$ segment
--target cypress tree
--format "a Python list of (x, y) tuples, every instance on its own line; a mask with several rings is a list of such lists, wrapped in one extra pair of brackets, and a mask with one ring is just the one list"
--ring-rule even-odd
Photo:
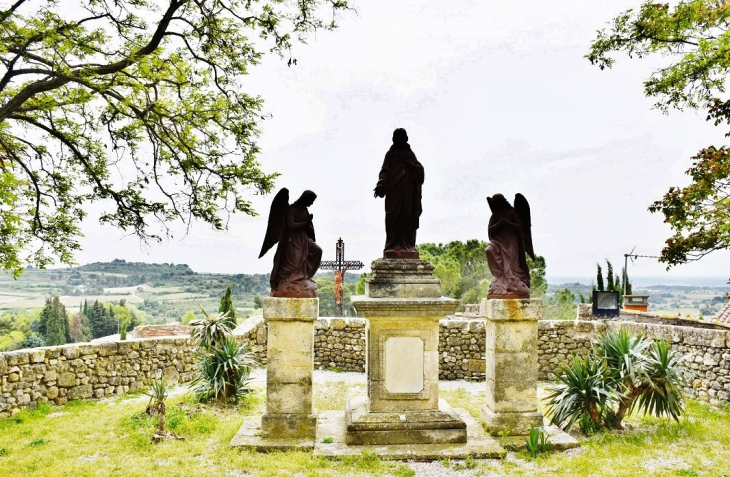
[(41, 312), (39, 318), (38, 334), (41, 334), (45, 339), (47, 334), (47, 325), (52, 312), (52, 302), (51, 298), (47, 298), (44, 307)]
[(219, 312), (223, 313), (227, 312), (227, 320), (232, 328), (236, 326), (236, 315), (235, 308), (233, 304), (231, 296), (232, 290), (230, 284), (226, 291), (221, 300), (219, 308)]
[(615, 284), (613, 272), (613, 268), (611, 262), (607, 259), (606, 258), (607, 268), (607, 280), (608, 291), (614, 291), (614, 284)]
[(600, 264), (597, 264), (597, 290), (600, 291), (605, 291), (604, 282), (603, 278), (602, 271)]
[(51, 346), (67, 344), (66, 335), (69, 329), (68, 316), (67, 318), (65, 307), (61, 304), (58, 296), (54, 296), (51, 302), (50, 312), (46, 326), (46, 337), (45, 341), (47, 346)]

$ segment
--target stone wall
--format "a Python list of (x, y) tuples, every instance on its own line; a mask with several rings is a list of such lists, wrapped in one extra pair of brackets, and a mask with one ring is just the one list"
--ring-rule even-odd
[(674, 349), (683, 357), (683, 366), (686, 371), (687, 386), (684, 391), (692, 398), (716, 404), (730, 401), (730, 331), (723, 329), (707, 329), (685, 326), (675, 326), (663, 324), (616, 321), (541, 321), (538, 326), (539, 334), (539, 380), (551, 380), (559, 370), (559, 362), (571, 354), (586, 354), (590, 348), (591, 339), (608, 328), (623, 327), (635, 332), (645, 333), (647, 337), (653, 339), (664, 338), (670, 341)]
[(314, 324), (314, 369), (338, 369), (344, 371), (365, 372), (365, 330), (366, 320), (361, 318), (318, 318)]
[(167, 323), (169, 324), (157, 325), (145, 325), (137, 326), (132, 332), (132, 337), (136, 339), (143, 338), (152, 338), (168, 336), (186, 336), (190, 334), (190, 327), (179, 323)]
[[(188, 382), (193, 379), (196, 366), (196, 347), (190, 338), (180, 337), (164, 337), (92, 344), (73, 344), (61, 346), (29, 349), (0, 354), (0, 418), (9, 416), (24, 408), (35, 408), (38, 403), (49, 402), (63, 404), (72, 399), (98, 398), (117, 395), (147, 387), (150, 379), (161, 374), (171, 381)], [(262, 317), (249, 319), (236, 329), (235, 333), (238, 340), (246, 342), (260, 361), (266, 363), (266, 332)]]
[[(160, 373), (177, 382), (187, 382), (192, 379), (195, 366), (195, 347), (188, 337), (165, 337), (106, 343), (71, 345), (23, 350), (0, 354), (0, 417), (6, 417), (24, 407), (35, 407), (37, 403), (50, 401), (61, 404), (70, 399), (110, 396), (145, 387), (151, 378)], [(623, 326), (646, 334), (651, 338), (666, 337), (685, 358), (684, 365), (688, 372), (688, 396), (713, 403), (730, 401), (730, 330), (701, 328), (668, 324), (662, 322), (592, 321), (573, 320), (567, 321), (545, 320), (538, 322), (538, 348), (539, 380), (550, 381), (559, 369), (559, 363), (570, 355), (588, 353), (593, 338), (608, 327)], [(485, 321), (478, 317), (450, 317), (440, 321), (439, 354), (439, 378), (444, 380), (461, 379), (480, 381), (485, 380)], [(345, 371), (365, 372), (365, 320), (360, 318), (318, 318), (314, 325), (314, 364), (316, 369), (339, 369)], [(267, 333), (263, 318), (255, 317), (247, 320), (234, 331), (239, 340), (248, 343), (259, 362), (266, 365)]]

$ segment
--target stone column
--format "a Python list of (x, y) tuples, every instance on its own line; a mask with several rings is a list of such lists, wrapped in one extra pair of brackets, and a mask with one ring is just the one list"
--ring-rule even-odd
[(364, 445), (380, 444), (455, 443), (466, 442), (466, 425), (438, 396), (438, 344), (439, 320), (455, 311), (458, 301), (441, 296), (440, 281), (432, 276), (433, 266), (425, 260), (407, 260), (383, 259), (372, 264), (373, 276), (366, 281), (366, 295), (351, 298), (356, 310), (369, 321), (366, 327), (368, 395), (351, 399), (346, 402), (347, 444)]
[(531, 424), (537, 427), (543, 425), (543, 415), (537, 411), (538, 343), (538, 333), (537, 324), (542, 315), (543, 303), (538, 299), (483, 299), (481, 305), (481, 312), (486, 318), (486, 405), (481, 408), (481, 416), (490, 433), (495, 434), (506, 431), (510, 435), (524, 435), (529, 434)]
[(268, 329), (267, 360), (267, 408), (261, 422), (261, 433), (263, 438), (315, 438), (317, 417), (312, 403), (313, 349), (313, 327), (318, 315), (319, 298), (282, 298), (268, 297), (264, 299), (263, 313)]

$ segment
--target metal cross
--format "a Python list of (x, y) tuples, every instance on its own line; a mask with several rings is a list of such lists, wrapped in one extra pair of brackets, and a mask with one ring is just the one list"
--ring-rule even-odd
[(335, 277), (335, 287), (334, 285), (336, 311), (338, 311), (338, 316), (343, 316), (343, 309), (344, 275), (347, 270), (359, 270), (365, 266), (361, 261), (345, 261), (344, 241), (339, 237), (336, 246), (336, 260), (332, 261), (322, 261), (320, 265), (320, 270), (333, 270)]

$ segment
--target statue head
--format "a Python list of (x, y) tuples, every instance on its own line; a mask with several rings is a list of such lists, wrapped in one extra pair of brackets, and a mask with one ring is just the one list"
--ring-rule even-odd
[(408, 142), (408, 138), (406, 130), (402, 128), (398, 128), (394, 130), (392, 139), (394, 144), (397, 145), (403, 145), (407, 143)]
[(487, 200), (490, 208), (493, 213), (502, 211), (510, 209), (512, 207), (508, 200), (500, 192), (489, 198), (488, 196)]
[(315, 200), (317, 196), (312, 190), (306, 190), (301, 194), (300, 198), (295, 201), (292, 205), (295, 205), (304, 207), (308, 207), (312, 205)]

